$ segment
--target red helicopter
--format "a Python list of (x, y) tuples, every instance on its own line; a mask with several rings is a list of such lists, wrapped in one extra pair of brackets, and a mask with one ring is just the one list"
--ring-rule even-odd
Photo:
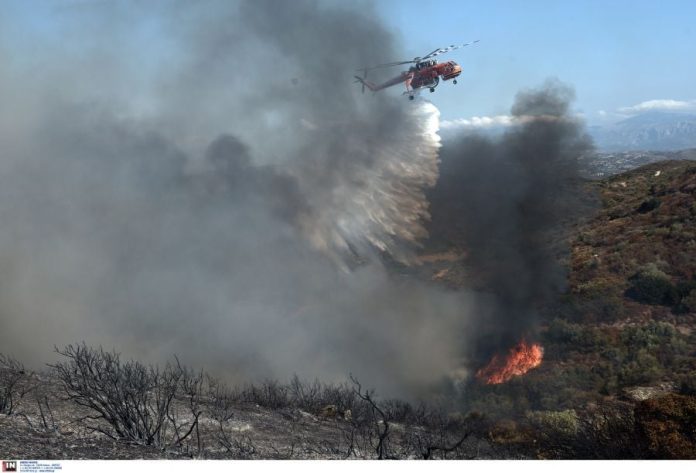
[[(422, 57), (417, 57), (412, 60), (388, 63), (360, 69), (357, 71), (363, 71), (363, 77), (355, 76), (357, 82), (362, 83), (362, 92), (364, 93), (366, 87), (374, 92), (384, 89), (403, 82), (407, 88), (404, 94), (408, 94), (411, 101), (422, 88), (429, 88), (431, 93), (434, 92), (440, 81), (453, 79), (453, 84), (457, 83), (456, 77), (460, 75), (462, 70), (460, 65), (453, 61), (438, 63), (433, 57), (479, 42), (477, 40), (472, 42), (460, 45), (453, 45), (443, 48), (439, 48)], [(406, 64), (415, 64), (398, 76), (378, 85), (366, 80), (368, 71), (376, 69), (392, 67)]]

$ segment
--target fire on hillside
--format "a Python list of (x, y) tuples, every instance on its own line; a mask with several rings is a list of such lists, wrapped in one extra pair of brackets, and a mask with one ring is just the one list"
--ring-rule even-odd
[(487, 365), (476, 373), (476, 377), (488, 384), (500, 384), (505, 382), (516, 376), (520, 376), (535, 368), (541, 364), (543, 356), (543, 348), (538, 343), (528, 344), (525, 340), (521, 340), (518, 344), (510, 349), (506, 357), (502, 357), (496, 354)]

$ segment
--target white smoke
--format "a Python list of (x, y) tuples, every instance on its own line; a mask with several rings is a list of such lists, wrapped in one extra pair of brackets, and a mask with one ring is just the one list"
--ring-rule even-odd
[(430, 217), (425, 191), (436, 184), (438, 176), (438, 154), (440, 146), (438, 109), (430, 102), (420, 101), (416, 103), (405, 103), (402, 119), (398, 127), (378, 140), (355, 139), (352, 144), (355, 155), (367, 155), (372, 157), (372, 166), (354, 166), (350, 168), (350, 176), (339, 181), (328, 196), (322, 195), (315, 212), (303, 219), (302, 226), (313, 245), (318, 249), (335, 256), (344, 256), (353, 252), (363, 255), (374, 249), (384, 252), (405, 263), (410, 262), (410, 250), (428, 235), (424, 225)]

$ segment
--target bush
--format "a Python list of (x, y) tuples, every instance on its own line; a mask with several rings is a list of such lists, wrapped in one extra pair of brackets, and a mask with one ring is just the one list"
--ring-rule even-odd
[(676, 290), (670, 279), (665, 273), (658, 269), (654, 262), (644, 266), (635, 274), (629, 280), (632, 284), (626, 295), (640, 302), (648, 304), (659, 305), (664, 304), (671, 305), (676, 297), (674, 293)]
[(658, 322), (652, 321), (647, 324), (642, 326), (629, 326), (624, 329), (621, 334), (621, 340), (624, 345), (629, 348), (635, 350), (643, 348), (651, 350), (667, 345), (677, 347), (681, 346), (679, 339), (679, 334), (673, 325), (665, 322)]
[(679, 391), (680, 394), (687, 395), (696, 396), (696, 371), (692, 371), (686, 375), (682, 376), (680, 380)]
[(681, 301), (682, 306), (684, 307), (685, 311), (690, 312), (696, 312), (696, 289), (692, 289)]
[(295, 407), (311, 412), (318, 413), (325, 407), (331, 405), (336, 406), (339, 413), (354, 409), (358, 399), (352, 389), (347, 384), (323, 384), (316, 380), (311, 383), (302, 381), (296, 374), (289, 384), (289, 402)]
[(638, 404), (635, 411), (636, 428), (647, 451), (646, 458), (667, 459), (696, 459), (696, 397), (670, 394), (659, 398), (647, 400)]
[(661, 201), (657, 198), (653, 197), (644, 201), (643, 201), (637, 210), (640, 213), (646, 213), (656, 209), (661, 205)]
[[(77, 404), (91, 410), (96, 415), (86, 418), (95, 422), (84, 424), (88, 429), (102, 433), (114, 439), (124, 439), (161, 447), (165, 447), (174, 443), (179, 444), (192, 433), (198, 422), (202, 375), (193, 375), (179, 364), (167, 364), (163, 371), (156, 367), (147, 367), (135, 361), (122, 362), (118, 353), (106, 352), (101, 348), (95, 349), (83, 345), (70, 345), (62, 350), (55, 351), (68, 360), (51, 366), (68, 398)], [(194, 420), (182, 425), (176, 420), (177, 414), (172, 402), (177, 394), (188, 396)]]
[(663, 368), (655, 356), (651, 354), (646, 350), (642, 349), (635, 354), (630, 361), (622, 365), (618, 373), (619, 381), (622, 385), (631, 385), (651, 383), (657, 381), (663, 376), (664, 372)]
[(644, 457), (644, 449), (639, 440), (635, 428), (634, 416), (631, 407), (604, 405), (600, 404), (596, 409), (587, 413), (580, 419), (578, 433), (568, 445), (568, 454), (564, 457), (576, 459), (635, 459)]
[(609, 340), (603, 331), (577, 324), (569, 323), (561, 319), (555, 319), (550, 323), (549, 328), (544, 337), (545, 342), (557, 343), (564, 346), (563, 351), (595, 352), (609, 344)]
[(27, 373), (23, 365), (13, 358), (0, 354), (0, 414), (11, 415), (16, 407), (16, 402), (26, 394), (26, 390), (22, 389), (22, 382), (27, 377)]
[(245, 386), (240, 395), (241, 399), (245, 402), (256, 404), (262, 407), (273, 409), (280, 409), (289, 407), (292, 405), (289, 387), (275, 380), (266, 380), (259, 385), (251, 384)]
[(544, 434), (549, 435), (568, 437), (576, 434), (579, 427), (579, 420), (575, 411), (571, 409), (562, 411), (534, 411), (527, 414), (527, 418), (533, 426), (541, 430)]

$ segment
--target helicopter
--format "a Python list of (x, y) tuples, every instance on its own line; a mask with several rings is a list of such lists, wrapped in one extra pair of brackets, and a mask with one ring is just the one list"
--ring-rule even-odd
[[(462, 45), (451, 45), (443, 48), (439, 48), (421, 57), (416, 57), (412, 60), (394, 62), (358, 69), (363, 72), (363, 77), (355, 75), (356, 83), (361, 83), (363, 94), (366, 87), (374, 92), (402, 83), (407, 87), (403, 95), (408, 95), (410, 100), (414, 99), (415, 95), (425, 88), (429, 89), (431, 94), (439, 84), (441, 79), (445, 81), (452, 80), (452, 84), (457, 84), (456, 77), (461, 74), (462, 67), (453, 61), (439, 63), (433, 58), (447, 52), (477, 43), (479, 39)], [(401, 72), (401, 74), (378, 85), (367, 80), (368, 71), (397, 66), (407, 64), (414, 64), (406, 71)]]

